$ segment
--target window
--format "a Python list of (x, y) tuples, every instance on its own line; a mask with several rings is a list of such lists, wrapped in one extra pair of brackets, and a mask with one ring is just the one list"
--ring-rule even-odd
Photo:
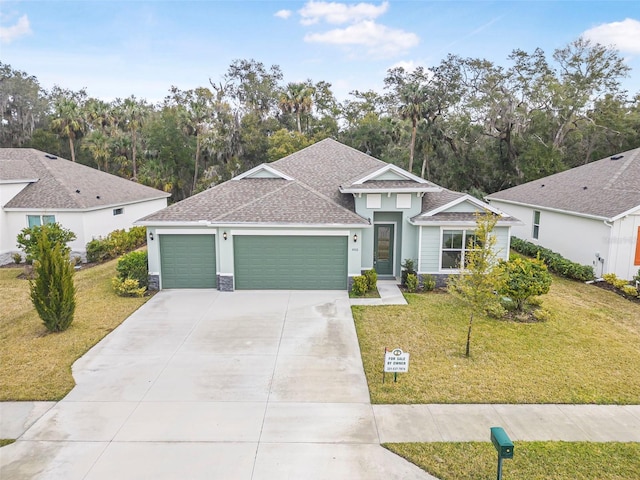
[(27, 218), (28, 223), (28, 227), (31, 228), (35, 226), (42, 226), (40, 225), (55, 223), (55, 215), (28, 215)]
[(535, 240), (539, 238), (540, 218), (540, 211), (534, 211), (533, 214), (533, 227), (532, 236)]
[(476, 239), (474, 231), (466, 230), (444, 230), (442, 236), (442, 254), (441, 269), (458, 269), (461, 265), (466, 264), (465, 254), (472, 246), (476, 244)]
[(116, 208), (114, 209), (113, 210), (113, 215), (119, 215), (123, 214), (124, 210), (123, 208)]

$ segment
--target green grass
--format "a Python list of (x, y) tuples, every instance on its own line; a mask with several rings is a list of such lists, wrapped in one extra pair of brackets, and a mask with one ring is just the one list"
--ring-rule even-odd
[[(521, 323), (477, 317), (473, 326), (470, 359), (463, 356), (470, 310), (457, 299), (445, 293), (406, 294), (409, 306), (353, 307), (363, 361), (373, 403), (566, 403), (589, 404), (637, 404), (640, 396), (640, 306), (599, 288), (555, 277), (550, 293), (543, 297), (543, 306), (553, 314), (547, 322)], [(382, 361), (385, 347), (402, 349), (411, 355), (409, 373), (399, 374), (397, 383), (389, 382), (382, 384)]]
[[(542, 442), (516, 442), (514, 452), (514, 459), (503, 459), (503, 479), (549, 480), (637, 480), (640, 476), (640, 443)], [(492, 444), (487, 442), (471, 442), (467, 443), (414, 443), (384, 444), (385, 447), (410, 461), (441, 480), (484, 480), (496, 477), (497, 465), (497, 454)]]
[(111, 286), (111, 278), (116, 276), (116, 260), (98, 266), (77, 272), (75, 276), (77, 291), (77, 306), (74, 321), (66, 332), (48, 333), (37, 314), (29, 298), (29, 282), (18, 278), (23, 268), (0, 268), (0, 312), (0, 343), (2, 347), (0, 358), (0, 401), (19, 400), (58, 400), (65, 396), (75, 385), (71, 372), (72, 363), (86, 352), (145, 302), (148, 298), (126, 298), (116, 296)]

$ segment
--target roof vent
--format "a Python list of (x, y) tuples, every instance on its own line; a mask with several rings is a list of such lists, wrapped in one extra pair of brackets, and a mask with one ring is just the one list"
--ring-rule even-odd
[(615, 155), (610, 157), (611, 160), (618, 160), (623, 158), (625, 156), (623, 155)]
[(541, 187), (545, 187), (545, 184), (541, 184)]
[(79, 188), (78, 190), (77, 188), (75, 192), (79, 194), (80, 192)]
[(97, 194), (96, 199), (100, 199), (100, 195), (98, 195)]
[(57, 159), (57, 157), (53, 155), (47, 154), (45, 154), (45, 157), (49, 159)]
[(589, 188), (587, 186), (583, 186), (583, 190), (587, 190)]

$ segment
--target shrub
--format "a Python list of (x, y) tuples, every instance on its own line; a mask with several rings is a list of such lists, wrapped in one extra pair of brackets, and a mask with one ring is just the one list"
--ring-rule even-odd
[(123, 255), (118, 261), (116, 268), (118, 274), (118, 278), (122, 280), (131, 279), (135, 279), (140, 287), (146, 288), (148, 285), (148, 260), (146, 251), (135, 251)]
[(593, 266), (581, 265), (564, 258), (559, 254), (548, 249), (520, 239), (516, 237), (511, 237), (511, 248), (517, 252), (530, 257), (536, 257), (542, 260), (546, 264), (550, 271), (567, 278), (582, 281), (594, 280), (595, 276)]
[(416, 274), (415, 267), (415, 261), (411, 259), (405, 259), (401, 266), (402, 270), (401, 275), (401, 285), (406, 287), (407, 276), (411, 274)]
[(100, 263), (119, 256), (125, 253), (136, 249), (142, 246), (146, 243), (146, 227), (135, 226), (128, 230), (116, 230), (108, 234), (106, 238), (100, 238), (92, 240), (86, 244), (87, 256), (87, 261)]
[(375, 290), (377, 289), (377, 272), (373, 269), (371, 269), (364, 272), (364, 276), (366, 277), (368, 286), (368, 291)]
[(76, 291), (73, 279), (74, 270), (68, 257), (68, 252), (61, 242), (54, 243), (50, 241), (48, 235), (48, 229), (43, 229), (37, 243), (37, 250), (32, 252), (37, 259), (34, 263), (35, 279), (30, 281), (30, 297), (37, 312), (47, 329), (52, 332), (58, 332), (66, 330), (73, 321), (76, 304), (75, 295)]
[(430, 291), (434, 290), (436, 285), (436, 281), (434, 277), (431, 275), (426, 275), (422, 276), (423, 287), (424, 291)]
[(12, 256), (12, 258), (15, 264), (20, 264), (22, 261), (22, 255), (19, 253), (14, 253)]
[(621, 289), (622, 292), (627, 296), (634, 297), (638, 297), (639, 295), (638, 289), (634, 286), (630, 285), (624, 285)]
[(633, 281), (638, 282), (640, 283), (640, 268), (637, 273), (633, 278)]
[(64, 228), (59, 223), (52, 223), (39, 226), (35, 226), (21, 230), (17, 237), (17, 246), (25, 252), (27, 264), (38, 259), (37, 254), (40, 250), (37, 245), (45, 232), (49, 243), (52, 246), (59, 244), (64, 255), (68, 255), (70, 251), (67, 243), (76, 239), (76, 235), (71, 230)]
[(604, 281), (609, 284), (613, 286), (617, 289), (622, 289), (626, 286), (628, 286), (628, 282), (626, 280), (618, 278), (616, 274), (614, 273), (607, 273), (602, 276)]
[(112, 278), (112, 285), (117, 295), (125, 297), (143, 297), (147, 288), (143, 286), (141, 287), (136, 279), (131, 278), (127, 278), (123, 279), (116, 277)]
[(364, 275), (360, 275), (353, 278), (352, 293), (357, 296), (362, 296), (366, 294), (368, 290), (368, 283), (367, 279)]
[(417, 291), (418, 285), (418, 278), (416, 274), (412, 273), (408, 274), (405, 282), (406, 288), (408, 292), (413, 293)]
[(551, 320), (552, 316), (551, 312), (550, 311), (543, 308), (541, 308), (533, 311), (533, 317), (537, 320), (541, 322), (545, 322)]
[(544, 262), (538, 259), (530, 259), (519, 257), (513, 257), (508, 262), (500, 261), (499, 268), (504, 275), (504, 282), (498, 291), (501, 295), (505, 295), (515, 302), (516, 310), (523, 311), (526, 303), (530, 297), (537, 296), (548, 293), (549, 291), (552, 279)]

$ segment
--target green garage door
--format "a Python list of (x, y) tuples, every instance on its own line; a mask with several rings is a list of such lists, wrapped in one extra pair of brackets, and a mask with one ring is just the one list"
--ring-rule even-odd
[(298, 236), (234, 236), (235, 289), (303, 289), (334, 290), (347, 288), (347, 237)]
[(214, 235), (159, 235), (160, 243), (162, 289), (175, 288), (216, 288), (216, 272), (215, 239)]

